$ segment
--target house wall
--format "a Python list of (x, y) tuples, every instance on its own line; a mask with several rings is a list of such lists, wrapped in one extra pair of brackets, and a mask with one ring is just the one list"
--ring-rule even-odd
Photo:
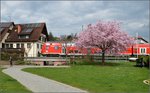
[(5, 41), (7, 38), (9, 34), (10, 33), (6, 33), (6, 34), (0, 43), (0, 48), (2, 48), (2, 43), (5, 43)]
[[(24, 56), (27, 57), (38, 57), (38, 51), (40, 54), (41, 50), (41, 47), (42, 43), (40, 42), (20, 42), (10, 43), (12, 42), (8, 43), (9, 42), (5, 43), (5, 48), (7, 43), (8, 45), (9, 43), (9, 47), (10, 49), (10, 44), (13, 44), (13, 47), (11, 48), (17, 48), (17, 44), (20, 44), (19, 48), (21, 48), (21, 44), (24, 44), (25, 51)], [(38, 45), (37, 46), (37, 44), (38, 44)], [(39, 47), (38, 48), (38, 46), (39, 46)]]
[[(32, 42), (31, 44), (31, 48), (27, 48), (27, 42), (26, 44), (26, 48), (25, 48), (27, 53), (27, 57), (38, 57), (38, 51), (40, 54), (41, 50), (41, 44), (43, 43), (37, 42)], [(39, 47), (38, 48), (38, 46), (39, 46)]]
[(2, 43), (0, 41), (0, 48), (2, 48)]

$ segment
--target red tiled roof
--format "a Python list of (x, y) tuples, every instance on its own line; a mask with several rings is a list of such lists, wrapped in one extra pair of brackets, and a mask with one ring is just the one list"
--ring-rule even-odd
[(0, 22), (0, 30), (1, 28), (0, 36), (0, 40), (1, 42), (8, 31), (9, 33), (9, 29), (11, 25), (15, 25), (14, 24), (13, 22)]
[[(45, 34), (47, 38), (48, 36), (46, 25), (45, 23), (30, 23), (28, 24), (16, 24), (15, 26), (15, 30), (10, 32), (10, 36), (9, 34), (7, 41), (6, 39), (6, 42), (35, 42), (39, 40), (41, 33)], [(29, 38), (28, 38), (22, 39), (18, 37), (22, 35), (29, 35)], [(18, 26), (22, 27), (21, 28), (21, 30), (22, 31), (18, 32)]]

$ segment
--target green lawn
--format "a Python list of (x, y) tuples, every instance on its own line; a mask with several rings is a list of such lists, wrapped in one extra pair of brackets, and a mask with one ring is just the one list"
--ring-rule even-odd
[(2, 72), (2, 68), (0, 68), (0, 93), (30, 93), (32, 92), (28, 90), (18, 82), (14, 79), (10, 77)]
[(149, 71), (147, 68), (141, 68), (132, 66), (136, 63), (123, 62), (119, 62), (121, 63), (110, 63), (112, 64), (107, 63), (105, 66), (97, 65), (76, 65), (72, 66), (69, 68), (30, 68), (22, 69), (25, 71), (40, 75), (45, 77), (59, 81), (79, 88), (84, 89), (91, 92), (97, 92), (102, 93), (106, 92), (106, 93), (110, 92), (117, 93), (115, 92), (121, 93), (125, 92), (126, 93), (138, 93), (136, 92), (143, 93), (148, 93), (149, 89), (149, 86), (143, 83), (143, 80), (148, 79)]

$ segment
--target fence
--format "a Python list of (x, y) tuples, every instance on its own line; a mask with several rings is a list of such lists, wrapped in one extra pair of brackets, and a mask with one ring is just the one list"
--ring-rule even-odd
[[(114, 61), (112, 62), (123, 61), (128, 61), (129, 57), (130, 56), (107, 56), (109, 55), (105, 56), (105, 61), (109, 62), (112, 61), (110, 62)], [(101, 62), (102, 58), (102, 56), (100, 55), (98, 56), (92, 56), (93, 60), (97, 62)]]
[(69, 59), (68, 58), (60, 57), (25, 57), (24, 60), (29, 61), (53, 61), (51, 62), (56, 61), (69, 61)]
[[(76, 59), (86, 59), (87, 58), (94, 61), (95, 62), (101, 62), (102, 58), (102, 56), (100, 55), (81, 55), (83, 56), (79, 55), (81, 56), (68, 56), (67, 58), (65, 57), (28, 57), (24, 58), (24, 60), (31, 61), (68, 61), (68, 62), (72, 61)], [(128, 61), (129, 56), (107, 56), (109, 55), (105, 56), (105, 61), (110, 62)]]
[[(72, 60), (77, 59), (86, 59), (86, 58), (91, 60), (95, 62), (101, 62), (102, 58), (102, 56), (100, 55), (81, 55), (83, 56), (79, 55), (81, 56), (70, 56), (70, 57)], [(106, 55), (105, 57), (105, 61), (110, 62), (117, 62), (124, 61), (128, 61), (128, 60), (130, 56), (126, 55), (127, 56), (123, 55), (125, 56), (114, 56)]]

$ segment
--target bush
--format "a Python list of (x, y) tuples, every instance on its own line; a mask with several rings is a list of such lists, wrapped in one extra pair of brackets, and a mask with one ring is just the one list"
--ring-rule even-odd
[(1, 60), (5, 60), (8, 61), (11, 55), (13, 61), (19, 60), (23, 60), (23, 55), (16, 53), (12, 53), (2, 52), (1, 55)]
[(71, 64), (82, 65), (89, 65), (94, 63), (91, 56), (88, 55), (83, 58), (75, 58), (71, 63)]
[(35, 65), (29, 61), (19, 60), (18, 60), (14, 63), (17, 65)]
[(1, 55), (1, 60), (9, 60), (9, 54), (7, 53), (2, 52)]
[(137, 58), (141, 59), (139, 58), (143, 58), (144, 65), (145, 67), (149, 67), (150, 63), (149, 56), (147, 55), (141, 55)]
[(31, 65), (33, 64), (29, 61), (25, 61), (25, 64), (27, 65)]
[(21, 60), (19, 60), (14, 63), (17, 65), (25, 65), (25, 61)]

